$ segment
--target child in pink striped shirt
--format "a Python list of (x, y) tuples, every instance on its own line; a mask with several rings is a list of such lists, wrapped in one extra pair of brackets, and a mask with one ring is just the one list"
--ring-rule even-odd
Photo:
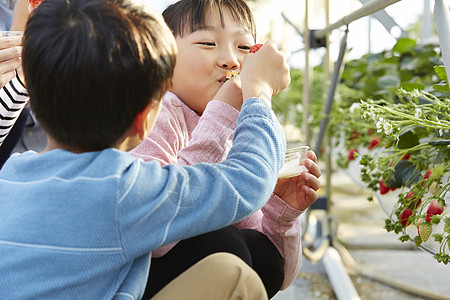
[[(155, 126), (149, 137), (131, 152), (136, 156), (148, 160), (157, 160), (162, 164), (190, 165), (203, 162), (214, 163), (224, 160), (230, 148), (237, 118), (244, 98), (241, 92), (239, 75), (225, 83), (226, 73), (232, 71), (236, 72), (245, 67), (244, 59), (256, 38), (255, 26), (251, 12), (244, 0), (181, 0), (165, 9), (163, 16), (176, 37), (178, 55), (171, 87), (164, 97), (162, 110)], [(310, 151), (304, 163), (308, 171), (294, 178), (280, 179), (271, 198), (261, 210), (237, 224), (187, 240), (164, 246), (153, 252), (149, 278), (145, 299), (155, 294), (171, 280), (205, 256), (215, 252), (230, 252), (239, 256), (257, 271), (265, 285), (269, 298), (292, 283), (298, 273), (301, 256), (301, 232), (299, 216), (317, 199), (320, 172), (314, 152)]]

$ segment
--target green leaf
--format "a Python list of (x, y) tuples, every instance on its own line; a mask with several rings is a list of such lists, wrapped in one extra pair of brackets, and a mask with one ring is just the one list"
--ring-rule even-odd
[(441, 80), (443, 80), (447, 81), (447, 77), (446, 70), (444, 66), (435, 66), (434, 69), (436, 73)]
[(415, 57), (411, 56), (407, 56), (402, 59), (400, 65), (401, 70), (412, 71), (418, 70), (417, 69), (419, 65), (419, 60)]
[(437, 91), (444, 92), (449, 92), (450, 90), (449, 85), (447, 84), (435, 84), (434, 86), (433, 84), (433, 89)]
[(393, 48), (393, 51), (398, 53), (401, 54), (412, 51), (416, 45), (416, 41), (406, 38), (402, 38), (397, 41)]
[(425, 89), (425, 86), (421, 84), (417, 83), (407, 82), (401, 84), (401, 88), (405, 90), (406, 91), (410, 92), (414, 90), (415, 89), (421, 90)]
[(397, 145), (398, 149), (406, 149), (411, 148), (419, 144), (419, 140), (417, 136), (411, 131), (408, 131), (400, 136), (399, 135), (399, 140)]
[(400, 81), (398, 77), (396, 76), (390, 75), (386, 75), (381, 77), (380, 77), (377, 82), (377, 84), (379, 87), (384, 89), (389, 88), (394, 88), (399, 86)]
[(417, 237), (414, 237), (413, 241), (415, 242), (416, 247), (419, 247), (422, 242), (421, 238), (419, 236), (415, 236)]
[[(401, 182), (401, 186), (409, 186), (417, 182), (421, 179), (421, 175), (420, 170), (417, 170), (415, 165), (412, 162), (408, 161), (400, 161), (395, 167), (395, 180), (394, 184), (397, 185)], [(400, 187), (398, 186), (390, 185), (392, 187)]]

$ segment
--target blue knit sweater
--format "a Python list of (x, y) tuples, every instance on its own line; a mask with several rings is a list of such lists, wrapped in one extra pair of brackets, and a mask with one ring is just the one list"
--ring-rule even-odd
[(239, 221), (260, 208), (268, 199), (275, 185), (285, 150), (284, 135), (272, 112), (259, 99), (253, 98), (245, 101), (240, 114), (232, 148), (227, 159), (221, 164), (201, 164), (185, 167), (170, 165), (162, 168), (158, 162), (145, 162), (135, 159), (128, 153), (114, 149), (76, 154), (60, 149), (40, 154), (31, 151), (11, 157), (0, 172), (0, 298), (8, 299), (141, 299), (148, 274), (151, 251), (165, 244), (217, 229)]

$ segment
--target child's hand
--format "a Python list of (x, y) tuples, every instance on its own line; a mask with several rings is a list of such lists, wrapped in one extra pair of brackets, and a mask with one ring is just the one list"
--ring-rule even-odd
[(15, 70), (21, 68), (22, 42), (22, 36), (11, 36), (9, 37), (0, 37), (0, 87), (2, 87), (12, 79), (15, 77)]
[(307, 154), (307, 158), (301, 162), (308, 170), (297, 176), (289, 178), (283, 178), (279, 179), (273, 193), (295, 209), (303, 211), (305, 210), (318, 199), (317, 189), (318, 190), (320, 186), (319, 178), (321, 175), (321, 171), (317, 163), (317, 157), (313, 151), (309, 150)]
[(222, 101), (232, 106), (238, 110), (240, 110), (243, 103), (242, 91), (241, 84), (240, 76), (234, 76), (225, 82), (216, 94), (213, 99)]
[(243, 99), (247, 99), (251, 97), (257, 97), (269, 102), (270, 104), (271, 97), (287, 87), (290, 82), (289, 67), (287, 63), (288, 53), (278, 50), (274, 42), (267, 42), (255, 53), (248, 54), (244, 59), (242, 66), (241, 75)]

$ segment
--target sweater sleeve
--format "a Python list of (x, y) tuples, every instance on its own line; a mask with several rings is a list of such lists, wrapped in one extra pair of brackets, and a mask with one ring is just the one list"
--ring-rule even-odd
[(0, 147), (1, 145), (15, 123), (21, 112), (27, 103), (29, 98), (25, 87), (18, 77), (18, 75), (9, 82), (0, 90)]
[[(146, 160), (158, 160), (162, 166), (171, 163), (179, 165), (191, 165), (202, 162), (217, 163), (224, 160), (232, 143), (232, 139), (239, 113), (236, 109), (223, 102), (214, 100), (210, 101), (195, 127), (190, 134), (188, 127), (193, 125), (196, 121), (192, 117), (184, 115), (181, 101), (177, 100), (173, 94), (167, 93), (165, 97), (161, 111), (154, 128), (148, 138), (137, 147), (130, 152), (135, 156)], [(152, 252), (153, 257), (160, 257), (164, 255), (178, 243), (176, 242), (162, 246)]]
[[(131, 257), (139, 257), (152, 250), (168, 243), (191, 237), (236, 223), (259, 209), (267, 202), (274, 187), (282, 164), (285, 151), (285, 143), (284, 134), (272, 111), (260, 100), (252, 98), (245, 101), (240, 114), (231, 149), (226, 160), (218, 164), (197, 164), (193, 166), (178, 166), (171, 164), (159, 169), (155, 167), (156, 162), (143, 163), (138, 161), (126, 169), (127, 176), (121, 176), (127, 181), (122, 183), (124, 194), (118, 195), (119, 215), (125, 217), (120, 220), (120, 228), (122, 243)], [(153, 234), (149, 240), (149, 228)], [(222, 195), (219, 197), (211, 197), (211, 195)], [(149, 178), (153, 179), (149, 185)]]

